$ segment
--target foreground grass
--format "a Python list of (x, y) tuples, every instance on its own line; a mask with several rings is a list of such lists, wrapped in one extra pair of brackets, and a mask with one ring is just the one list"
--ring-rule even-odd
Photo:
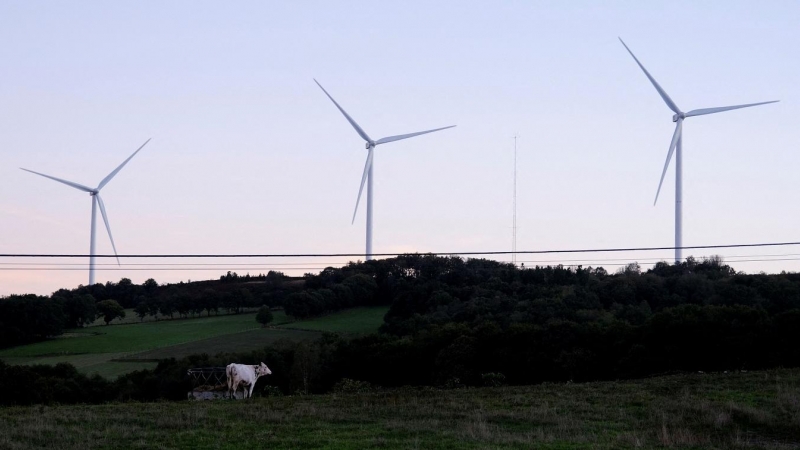
[(800, 370), (784, 370), (752, 373), (672, 376), (634, 381), (455, 390), (398, 390), (367, 394), (267, 398), (244, 401), (218, 401), (85, 406), (0, 408), (0, 448), (16, 449), (38, 447), (57, 449), (84, 448), (197, 448), (201, 449), (376, 448), (532, 448), (553, 449), (668, 448), (742, 448), (787, 449), (800, 447)]
[(388, 306), (378, 306), (374, 307), (358, 307), (336, 312), (325, 316), (288, 323), (281, 326), (286, 328), (325, 332), (360, 334), (372, 333), (377, 332), (379, 327), (383, 324), (383, 319), (388, 310)]

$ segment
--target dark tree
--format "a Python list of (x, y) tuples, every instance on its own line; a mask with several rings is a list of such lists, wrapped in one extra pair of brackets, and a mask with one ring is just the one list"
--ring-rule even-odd
[(53, 299), (61, 304), (65, 318), (65, 327), (70, 328), (82, 327), (93, 323), (97, 316), (96, 305), (96, 300), (89, 294), (82, 294), (64, 289), (61, 289), (53, 294)]
[(153, 278), (149, 278), (144, 282), (142, 286), (145, 294), (151, 297), (155, 296), (157, 293), (159, 285)]
[(354, 304), (363, 305), (375, 304), (375, 298), (378, 288), (376, 281), (370, 276), (363, 274), (356, 274), (345, 279), (342, 283), (345, 286), (349, 288), (353, 296)]
[(161, 297), (159, 304), (159, 313), (163, 316), (169, 316), (170, 318), (174, 318), (174, 314), (177, 309), (177, 300), (174, 294), (170, 294)]
[(149, 310), (148, 306), (146, 302), (140, 302), (135, 308), (134, 310), (136, 314), (140, 319), (143, 323), (144, 318), (148, 315), (149, 311)]
[(256, 318), (257, 322), (262, 324), (263, 328), (273, 320), (273, 315), (268, 306), (264, 305), (258, 311)]
[(201, 295), (199, 304), (200, 308), (199, 311), (206, 310), (209, 317), (212, 310), (218, 311), (220, 304), (224, 301), (228, 301), (222, 297), (216, 290), (212, 289), (206, 289)]
[(105, 300), (99, 302), (96, 304), (97, 310), (97, 318), (102, 317), (107, 325), (112, 321), (117, 318), (125, 318), (125, 312), (121, 305), (117, 301), (113, 300)]

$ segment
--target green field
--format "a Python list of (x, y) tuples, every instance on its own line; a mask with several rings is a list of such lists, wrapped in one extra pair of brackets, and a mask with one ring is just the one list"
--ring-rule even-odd
[(341, 311), (325, 316), (311, 319), (288, 323), (280, 327), (313, 331), (322, 331), (342, 333), (363, 334), (377, 332), (379, 327), (383, 324), (383, 318), (388, 311), (388, 307), (384, 306), (379, 306), (375, 307), (360, 307)]
[(135, 352), (197, 340), (218, 335), (234, 333), (260, 327), (252, 314), (214, 316), (207, 318), (163, 321), (138, 324), (95, 327), (73, 330), (63, 337), (29, 345), (7, 349), (0, 351), (0, 357), (19, 356), (42, 356), (96, 353), (123, 352)]
[(255, 314), (251, 313), (114, 325), (89, 327), (70, 331), (58, 338), (33, 344), (0, 350), (0, 359), (10, 364), (55, 364), (61, 362), (71, 363), (81, 371), (88, 374), (97, 373), (105, 377), (112, 378), (136, 370), (155, 367), (156, 363), (151, 360), (173, 357), (177, 358), (199, 353), (215, 354), (223, 352), (243, 352), (259, 349), (281, 340), (301, 340), (318, 338), (321, 331), (356, 333), (375, 332), (381, 324), (387, 308), (356, 308), (309, 320), (294, 322), (281, 311), (275, 311), (272, 327), (263, 329), (255, 320)]
[(129, 359), (147, 359), (180, 358), (194, 354), (204, 353), (211, 355), (226, 352), (246, 352), (261, 349), (274, 343), (283, 340), (297, 341), (317, 338), (322, 334), (315, 332), (304, 331), (300, 330), (260, 328), (253, 330), (234, 334), (224, 335), (173, 346), (159, 348), (131, 355)]
[(800, 447), (800, 370), (781, 370), (765, 372), (677, 375), (635, 381), (576, 384), (545, 384), (536, 386), (450, 390), (416, 389), (392, 390), (370, 394), (277, 397), (240, 401), (134, 403), (88, 406), (44, 406), (0, 408), (0, 448), (194, 448), (198, 449), (391, 448), (460, 449), (464, 448), (571, 449), (666, 448), (719, 449), (724, 448), (791, 449)]

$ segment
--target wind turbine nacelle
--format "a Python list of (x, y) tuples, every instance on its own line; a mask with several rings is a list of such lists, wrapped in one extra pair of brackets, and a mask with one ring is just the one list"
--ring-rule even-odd
[(375, 145), (374, 141), (369, 141), (371, 142), (366, 142), (365, 147), (368, 151), (372, 146), (373, 148)]
[(682, 113), (678, 114), (674, 114), (673, 117), (673, 122), (677, 122), (680, 119), (685, 119), (685, 113)]

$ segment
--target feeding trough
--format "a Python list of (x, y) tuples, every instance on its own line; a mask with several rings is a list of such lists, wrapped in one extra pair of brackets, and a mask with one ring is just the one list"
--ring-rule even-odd
[[(228, 394), (226, 367), (202, 367), (189, 369), (187, 373), (192, 383), (192, 389), (187, 395), (188, 399), (193, 400), (210, 400), (214, 399), (227, 398)], [(237, 396), (242, 396), (238, 392)]]

